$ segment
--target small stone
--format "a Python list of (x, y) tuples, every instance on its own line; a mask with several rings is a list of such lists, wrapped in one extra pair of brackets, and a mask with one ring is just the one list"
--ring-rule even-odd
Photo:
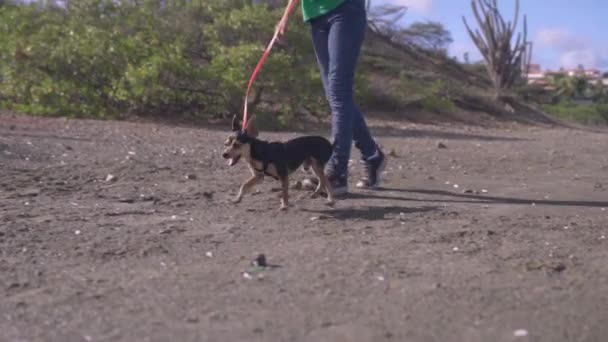
[(515, 337), (524, 337), (528, 336), (528, 331), (524, 329), (517, 329), (519, 330), (515, 330), (513, 334), (514, 334)]
[(194, 174), (188, 174), (184, 177), (189, 180), (193, 180), (197, 179), (197, 176)]
[(214, 193), (210, 191), (207, 191), (202, 193), (203, 197), (205, 197), (207, 199), (212, 199), (214, 194)]
[(130, 155), (134, 155), (137, 153), (133, 151), (128, 151), (128, 154)]
[(247, 272), (243, 272), (243, 276), (244, 278), (250, 280), (254, 278)]
[(391, 157), (395, 157), (396, 159), (397, 155), (396, 152), (394, 148), (392, 148), (388, 151), (387, 155)]
[(488, 190), (484, 189), (482, 189), (481, 192), (484, 193), (488, 193)]
[(383, 281), (386, 279), (382, 276), (378, 276), (377, 278), (379, 281)]
[(447, 145), (446, 145), (442, 142), (438, 142), (437, 147), (439, 149), (447, 149)]
[(81, 231), (80, 230), (76, 230), (74, 233), (76, 234), (74, 235), (80, 235), (81, 233)]
[(473, 193), (475, 192), (471, 189), (465, 189), (464, 188), (463, 193), (471, 194), (469, 193)]
[(205, 256), (209, 258), (212, 258), (213, 257), (213, 253), (210, 251), (209, 251), (205, 253)]
[(117, 177), (111, 174), (108, 174), (105, 179), (106, 182), (113, 182), (117, 180)]
[(302, 188), (305, 190), (315, 190), (317, 186), (317, 184), (316, 179), (306, 178), (302, 181)]
[(457, 251), (459, 251), (459, 247), (453, 247), (452, 250), (456, 252)]
[(455, 188), (459, 188), (459, 185), (457, 184), (453, 184), (454, 189)]
[(303, 186), (302, 185), (302, 181), (298, 180), (296, 181), (292, 184), (291, 188), (295, 190), (301, 190)]

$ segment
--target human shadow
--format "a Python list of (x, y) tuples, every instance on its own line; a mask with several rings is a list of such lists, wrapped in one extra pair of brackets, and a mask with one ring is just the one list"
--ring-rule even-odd
[(372, 128), (374, 135), (382, 137), (422, 138), (432, 138), (450, 140), (461, 140), (484, 141), (528, 141), (532, 139), (514, 137), (485, 135), (479, 134), (465, 133), (425, 129), (420, 129), (398, 128), (386, 126), (376, 126)]
[(414, 197), (390, 196), (384, 194), (380, 195), (364, 193), (355, 193), (349, 194), (349, 198), (370, 199), (378, 199), (414, 202), (435, 203), (439, 202), (450, 203), (463, 203), (486, 204), (506, 204), (529, 205), (566, 206), (589, 207), (608, 207), (608, 201), (592, 201), (568, 200), (525, 199), (521, 198), (505, 197), (458, 193), (448, 191), (440, 190), (412, 189), (386, 188), (377, 189), (380, 193), (389, 192), (400, 192), (405, 193), (431, 195), (445, 197), (451, 197), (457, 199), (445, 199), (437, 198), (423, 199)]
[(361, 219), (372, 221), (385, 220), (388, 214), (401, 214), (408, 215), (406, 214), (429, 212), (439, 210), (439, 207), (433, 206), (414, 207), (394, 206), (367, 206), (363, 208), (337, 208), (325, 210), (318, 210), (302, 209), (306, 212), (325, 215), (331, 218), (340, 220)]

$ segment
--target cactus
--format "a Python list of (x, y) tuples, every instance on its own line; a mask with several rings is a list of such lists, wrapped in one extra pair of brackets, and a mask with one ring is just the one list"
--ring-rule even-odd
[(516, 0), (514, 20), (506, 22), (498, 9), (497, 0), (472, 0), (471, 4), (479, 29), (473, 31), (463, 15), (463, 21), (470, 36), (480, 52), (484, 59), (488, 74), (493, 84), (495, 99), (500, 99), (505, 89), (510, 89), (517, 81), (522, 80), (522, 75), (527, 74), (528, 66), (531, 60), (532, 43), (527, 41), (527, 17), (523, 15), (523, 33), (517, 33), (517, 37), (514, 43), (512, 42), (518, 22), (519, 12), (519, 0)]

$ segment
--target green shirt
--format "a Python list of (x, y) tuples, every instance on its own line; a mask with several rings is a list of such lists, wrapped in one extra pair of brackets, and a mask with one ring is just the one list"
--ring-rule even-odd
[(302, 0), (302, 9), (304, 21), (308, 21), (314, 18), (318, 17), (327, 13), (334, 9), (346, 0)]

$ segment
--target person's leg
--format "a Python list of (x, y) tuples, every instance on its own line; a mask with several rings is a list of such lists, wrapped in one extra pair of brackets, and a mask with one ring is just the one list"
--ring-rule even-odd
[(330, 13), (311, 22), (311, 34), (314, 48), (317, 59), (326, 96), (331, 109), (332, 119), (332, 134), (334, 142), (334, 152), (328, 166), (328, 178), (337, 195), (347, 191), (348, 166), (353, 139), (366, 164), (367, 176), (357, 184), (359, 187), (374, 186), (378, 167), (368, 167), (372, 164), (378, 164), (378, 160), (384, 161), (383, 156), (372, 137), (361, 112), (354, 102), (354, 75), (366, 28), (366, 14), (363, 0), (346, 0), (346, 2)]
[[(329, 92), (330, 86), (329, 78), (330, 62), (329, 42), (330, 30), (330, 25), (328, 20), (331, 15), (326, 15), (311, 21), (311, 35), (314, 49), (320, 72), (325, 94), (331, 109), (331, 104)], [(332, 188), (334, 195), (344, 194), (348, 190), (346, 177), (336, 177), (335, 168), (335, 162), (330, 160), (326, 174)], [(332, 108), (332, 135), (334, 142), (334, 148), (336, 145), (336, 117), (335, 112)]]
[(348, 173), (348, 163), (350, 156), (352, 141), (355, 140), (355, 145), (360, 151), (366, 167), (366, 175), (356, 186), (361, 187), (368, 187), (378, 185), (378, 175), (384, 163), (384, 157), (371, 135), (362, 113), (354, 102), (354, 77), (367, 26), (364, 0), (347, 0), (344, 4), (336, 9), (328, 18), (329, 29), (328, 46), (329, 62), (327, 80), (327, 95), (332, 111), (332, 134), (334, 138), (334, 151), (331, 164), (333, 168), (334, 177), (347, 179)]

